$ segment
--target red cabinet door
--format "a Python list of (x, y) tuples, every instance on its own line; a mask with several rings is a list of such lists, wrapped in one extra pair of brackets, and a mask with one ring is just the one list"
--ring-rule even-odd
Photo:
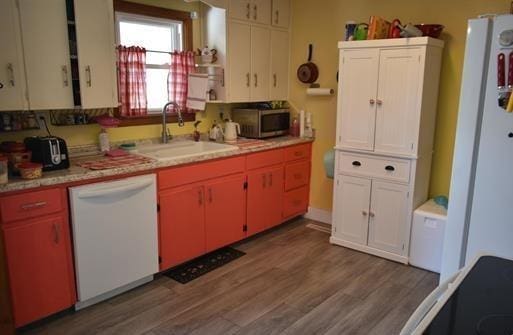
[(247, 207), (247, 216), (248, 236), (260, 232), (280, 223), (281, 223), (281, 218), (283, 187), (283, 166), (277, 166), (264, 169), (249, 173), (248, 178)]
[(246, 200), (244, 186), (245, 178), (244, 174), (232, 177), (220, 178), (205, 184), (205, 210), (206, 216), (205, 220), (206, 242), (206, 246), (207, 252), (211, 251), (238, 241), (245, 237), (244, 226), (246, 219)]
[(15, 326), (19, 327), (72, 306), (76, 300), (76, 293), (74, 283), (74, 275), (71, 254), (70, 234), (67, 219), (61, 215), (35, 219), (18, 224), (2, 226), (4, 236)]
[(159, 242), (161, 262), (160, 265), (160, 271), (192, 259), (205, 253), (205, 241), (204, 208), (205, 196), (203, 186), (192, 185), (173, 189), (161, 193), (159, 200), (160, 207), (159, 220)]

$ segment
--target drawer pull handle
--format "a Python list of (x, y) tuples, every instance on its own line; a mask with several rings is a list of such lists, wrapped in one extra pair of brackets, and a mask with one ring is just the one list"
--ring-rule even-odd
[(212, 189), (210, 188), (208, 189), (209, 197), (209, 203), (212, 203), (213, 201)]
[(266, 178), (266, 174), (263, 174), (262, 177), (262, 187), (265, 188), (266, 188), (267, 182)]
[(294, 200), (293, 203), (294, 206), (300, 206), (302, 202), (300, 201), (302, 200)]
[(269, 186), (272, 186), (273, 184), (273, 174), (271, 173), (269, 173)]
[(395, 168), (392, 166), (391, 165), (387, 165), (385, 168), (385, 170), (390, 171), (395, 171)]
[(40, 202), (30, 203), (24, 204), (20, 206), (22, 210), (30, 210), (39, 208), (44, 207), (48, 204), (47, 203), (46, 201), (42, 201)]
[(296, 173), (295, 175), (294, 173), (294, 178), (299, 180), (300, 179), (302, 178), (302, 174), (298, 173)]
[(302, 152), (300, 151), (296, 151), (294, 154), (295, 157), (299, 157), (302, 156)]
[(359, 161), (354, 161), (353, 160), (352, 165), (357, 167), (361, 166), (361, 162)]

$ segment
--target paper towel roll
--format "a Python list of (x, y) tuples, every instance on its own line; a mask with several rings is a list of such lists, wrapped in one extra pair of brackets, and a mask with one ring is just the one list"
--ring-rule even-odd
[(318, 96), (327, 96), (332, 95), (334, 94), (334, 90), (330, 88), (307, 88), (307, 95)]

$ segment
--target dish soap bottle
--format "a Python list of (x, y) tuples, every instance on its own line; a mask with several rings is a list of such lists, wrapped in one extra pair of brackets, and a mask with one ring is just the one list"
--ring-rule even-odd
[(110, 143), (108, 134), (105, 128), (101, 128), (101, 133), (100, 131), (99, 137), (100, 151), (103, 152), (108, 152), (110, 149)]

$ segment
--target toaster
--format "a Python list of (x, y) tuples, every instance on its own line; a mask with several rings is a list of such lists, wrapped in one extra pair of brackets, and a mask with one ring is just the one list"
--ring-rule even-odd
[(65, 140), (61, 138), (52, 136), (45, 137), (29, 137), (24, 140), (26, 148), (32, 152), (32, 162), (42, 163), (43, 171), (49, 171), (69, 168), (70, 164), (69, 159), (68, 152)]

